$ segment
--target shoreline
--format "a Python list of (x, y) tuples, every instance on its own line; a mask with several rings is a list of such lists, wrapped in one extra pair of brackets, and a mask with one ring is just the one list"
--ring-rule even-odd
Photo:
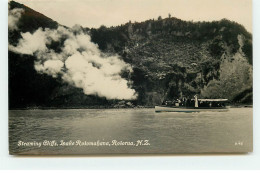
[[(83, 107), (34, 107), (18, 108), (11, 108), (7, 109), (10, 111), (15, 110), (56, 110), (61, 109), (59, 110), (72, 109), (142, 109), (153, 108), (156, 106), (142, 106), (138, 105), (140, 106), (130, 107), (115, 107), (103, 106), (99, 106)], [(228, 107), (233, 108), (253, 108), (253, 104), (235, 104), (231, 105), (227, 105)]]
[(49, 110), (62, 109), (60, 110), (67, 109), (141, 109), (154, 108), (154, 106), (138, 106), (134, 107), (37, 107), (21, 108), (12, 108), (7, 110)]

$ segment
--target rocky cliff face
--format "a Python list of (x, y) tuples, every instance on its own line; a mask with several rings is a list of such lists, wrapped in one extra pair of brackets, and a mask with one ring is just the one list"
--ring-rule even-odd
[[(132, 22), (109, 28), (102, 26), (97, 29), (83, 28), (84, 32), (90, 35), (92, 42), (96, 43), (103, 52), (109, 55), (113, 55), (118, 54), (121, 59), (132, 66), (132, 72), (122, 72), (120, 76), (131, 82), (129, 84), (131, 88), (135, 89), (138, 95), (136, 100), (130, 102), (135, 105), (153, 105), (160, 104), (165, 100), (169, 100), (183, 96), (191, 97), (195, 94), (199, 94), (202, 98), (227, 98), (233, 102), (252, 103), (252, 35), (246, 31), (244, 27), (236, 23), (224, 19), (220, 21), (208, 22), (197, 22), (185, 21), (175, 18), (165, 18), (167, 19), (149, 20), (140, 23)], [(38, 106), (72, 107), (107, 106), (116, 105), (121, 101), (115, 100), (110, 100), (93, 95), (85, 95), (81, 89), (72, 86), (58, 78), (54, 78), (48, 75), (37, 73), (34, 68), (34, 62), (36, 58), (34, 55), (22, 55), (9, 51), (9, 92), (10, 108)], [(39, 27), (46, 28), (57, 29), (58, 23), (39, 13), (29, 8), (17, 3), (11, 1), (10, 5), (10, 9), (20, 8), (24, 10), (19, 21), (18, 26), (16, 30), (9, 30), (9, 44), (16, 45), (21, 37), (20, 32), (29, 32), (34, 33)], [(52, 49), (58, 53), (61, 43), (57, 42), (51, 45)]]
[(252, 84), (253, 80), (252, 78), (253, 74), (252, 70), (252, 65), (250, 65), (243, 50), (244, 42), (244, 35), (238, 35), (238, 42), (240, 46), (236, 53), (233, 54), (226, 50), (222, 55), (220, 63), (219, 74), (219, 79), (217, 80), (215, 79), (210, 81), (201, 91), (201, 96), (209, 98), (217, 97), (221, 97), (221, 98), (225, 97), (235, 102), (252, 102)]

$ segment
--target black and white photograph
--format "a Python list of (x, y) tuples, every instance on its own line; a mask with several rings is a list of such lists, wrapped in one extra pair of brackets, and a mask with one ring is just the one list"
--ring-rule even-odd
[(253, 153), (253, 51), (252, 0), (56, 0), (9, 0), (8, 5), (8, 119), (9, 155), (115, 155), (208, 154)]

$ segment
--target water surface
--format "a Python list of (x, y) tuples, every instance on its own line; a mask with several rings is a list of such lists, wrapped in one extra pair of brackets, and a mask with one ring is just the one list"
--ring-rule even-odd
[[(111, 153), (115, 154), (122, 153), (184, 153), (247, 152), (252, 151), (253, 137), (253, 127), (252, 108), (232, 108), (227, 112), (179, 113), (168, 112), (160, 113), (155, 113), (153, 109), (70, 109), (48, 110), (9, 110), (9, 149), (11, 154), (104, 154)], [(106, 145), (101, 146), (93, 145), (77, 146), (79, 145), (63, 146), (59, 145), (61, 140), (68, 143), (70, 141), (75, 143), (78, 140), (92, 143), (96, 142), (109, 142), (110, 146)], [(18, 141), (29, 142), (37, 142), (43, 144), (44, 141), (55, 141), (58, 146), (18, 146)], [(118, 145), (112, 145), (116, 139)], [(130, 144), (134, 145), (120, 145), (120, 143)], [(143, 144), (137, 146), (137, 141)]]

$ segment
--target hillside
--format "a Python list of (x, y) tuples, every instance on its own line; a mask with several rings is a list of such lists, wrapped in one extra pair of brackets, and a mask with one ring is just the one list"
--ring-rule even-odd
[[(157, 20), (149, 20), (139, 23), (130, 21), (120, 26), (112, 27), (108, 28), (102, 25), (99, 29), (89, 28), (83, 28), (84, 32), (90, 35), (92, 42), (97, 43), (99, 48), (103, 53), (111, 55), (118, 54), (123, 61), (131, 65), (133, 72), (122, 72), (121, 76), (129, 81), (132, 81), (131, 88), (135, 89), (138, 95), (137, 99), (130, 101), (133, 105), (142, 105), (151, 106), (162, 103), (164, 101), (184, 96), (191, 97), (195, 94), (199, 94), (201, 98), (216, 98), (223, 97), (228, 98), (231, 102), (248, 103), (252, 103), (252, 35), (246, 31), (244, 27), (237, 23), (224, 19), (220, 21), (208, 22), (199, 22), (185, 21), (172, 17), (164, 19), (159, 17)], [(62, 80), (60, 77), (54, 78), (50, 75), (38, 73), (34, 68), (34, 63), (37, 58), (33, 55), (22, 55), (9, 50), (9, 108), (43, 107), (110, 107), (118, 104), (123, 101), (108, 99), (94, 95), (85, 95), (82, 89), (70, 85)], [(32, 33), (40, 27), (43, 28), (58, 29), (58, 23), (47, 17), (21, 4), (11, 1), (9, 9), (20, 8), (24, 9), (18, 24), (18, 30), (9, 30), (9, 44), (16, 45), (21, 36), (20, 32), (28, 32)], [(57, 42), (50, 46), (54, 51), (59, 52), (59, 46), (63, 43)]]
[[(176, 98), (183, 96), (191, 96), (195, 94), (201, 93), (200, 97), (215, 98), (224, 97), (235, 102), (252, 102), (252, 94), (248, 93), (242, 98), (238, 99), (237, 95), (246, 91), (251, 91), (252, 85), (252, 35), (246, 31), (245, 28), (237, 23), (224, 19), (220, 21), (208, 22), (195, 22), (185, 21), (175, 18), (165, 18), (167, 19), (150, 20), (140, 23), (129, 23), (117, 27), (107, 28), (103, 26), (98, 29), (91, 29), (92, 40), (97, 43), (103, 51), (111, 52), (115, 52), (121, 55), (125, 61), (129, 63), (133, 66), (134, 70), (132, 77), (135, 89), (141, 94), (139, 98), (143, 104), (158, 104), (164, 100)], [(217, 81), (218, 85), (211, 86)], [(226, 78), (224, 82), (223, 78)]]
[(9, 40), (8, 40), (10, 44), (14, 44), (18, 41), (16, 40), (21, 37), (20, 32), (33, 32), (39, 28), (39, 27), (46, 28), (57, 28), (58, 24), (57, 22), (34, 10), (28, 7), (18, 3), (14, 1), (10, 1), (9, 4), (9, 11), (13, 10), (14, 9), (22, 9), (23, 11), (21, 17), (17, 23), (18, 29), (16, 30), (11, 30), (11, 32), (9, 28), (8, 37)]

